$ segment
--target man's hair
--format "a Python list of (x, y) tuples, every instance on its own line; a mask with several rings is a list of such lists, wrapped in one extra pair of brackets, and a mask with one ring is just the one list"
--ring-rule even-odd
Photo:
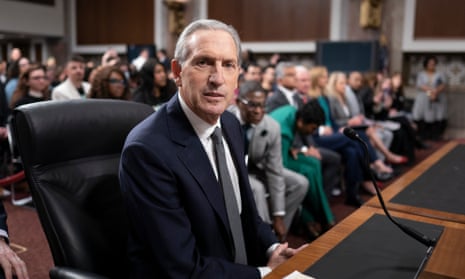
[(300, 119), (304, 124), (315, 124), (319, 126), (325, 123), (325, 117), (324, 112), (319, 103), (317, 99), (312, 99), (305, 104), (297, 111), (296, 115), (296, 119)]
[(193, 22), (186, 27), (180, 35), (175, 48), (174, 57), (180, 64), (182, 66), (189, 56), (191, 50), (188, 45), (188, 41), (191, 35), (195, 32), (201, 30), (219, 30), (224, 31), (230, 34), (234, 41), (237, 49), (237, 57), (238, 65), (242, 64), (241, 63), (241, 44), (239, 36), (236, 30), (232, 26), (216, 20), (208, 19), (201, 19)]
[(263, 93), (264, 95), (265, 93), (259, 82), (255, 81), (243, 81), (239, 87), (239, 93), (238, 97), (244, 99), (247, 97), (245, 96), (251, 92), (256, 92), (258, 91)]
[(69, 60), (69, 62), (76, 62), (83, 63), (84, 65), (85, 61), (85, 60), (82, 56), (78, 55), (75, 54), (74, 56), (73, 54)]
[(285, 75), (285, 69), (293, 67), (295, 67), (295, 64), (291, 62), (279, 62), (276, 67), (275, 70), (276, 79), (279, 79), (284, 77)]
[(261, 72), (260, 66), (255, 62), (248, 62), (245, 66), (244, 70), (247, 72), (248, 72), (249, 68), (253, 67), (258, 68)]

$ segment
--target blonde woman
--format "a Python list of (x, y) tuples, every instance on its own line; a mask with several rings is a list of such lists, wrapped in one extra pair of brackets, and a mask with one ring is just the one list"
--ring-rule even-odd
[[(351, 108), (359, 106), (356, 96), (352, 94), (346, 90), (347, 81), (346, 74), (342, 72), (333, 72), (329, 79), (326, 92), (327, 92), (332, 116), (337, 125), (341, 127), (346, 126), (357, 128), (358, 133), (365, 134), (369, 137), (370, 142), (386, 159), (389, 162), (397, 164), (402, 163), (407, 161), (407, 158), (393, 153), (388, 149), (381, 139), (379, 133), (384, 131), (378, 131), (373, 125), (367, 125), (367, 122), (363, 114), (360, 114), (360, 109), (357, 111), (351, 111)], [(373, 162), (373, 167), (377, 172), (392, 173), (392, 169), (384, 164), (382, 160), (378, 159)], [(386, 136), (392, 140), (393, 137), (392, 132), (385, 130)]]
[(345, 204), (358, 207), (363, 203), (358, 194), (359, 185), (363, 185), (363, 189), (369, 189), (369, 182), (364, 182), (365, 178), (367, 174), (363, 164), (364, 160), (363, 149), (358, 143), (351, 140), (342, 134), (338, 132), (338, 128), (332, 120), (328, 98), (325, 93), (328, 80), (328, 70), (324, 67), (315, 67), (310, 70), (310, 77), (312, 86), (308, 96), (317, 99), (325, 114), (325, 122), (324, 126), (320, 126), (319, 132), (314, 137), (315, 142), (318, 146), (326, 148), (336, 152), (341, 155), (342, 161), (345, 165), (344, 172), (346, 196)]

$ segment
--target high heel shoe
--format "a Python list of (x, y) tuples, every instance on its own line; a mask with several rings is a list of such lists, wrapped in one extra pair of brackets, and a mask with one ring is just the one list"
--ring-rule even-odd
[(384, 172), (373, 171), (374, 177), (375, 175), (376, 180), (383, 182), (383, 181), (387, 181), (393, 178), (394, 177), (394, 173), (390, 173)]
[(389, 163), (398, 165), (402, 164), (406, 164), (408, 162), (408, 158), (404, 156), (399, 156), (399, 160), (388, 160)]
[(336, 225), (335, 221), (332, 221), (328, 223), (323, 225), (322, 228), (322, 233), (329, 231), (331, 229)]
[(352, 206), (357, 208), (361, 207), (361, 206), (364, 202), (360, 197), (356, 196), (357, 197), (350, 197), (346, 198), (345, 202), (345, 206), (346, 205)]
[(306, 224), (306, 231), (307, 235), (310, 240), (313, 240), (319, 237), (320, 235), (320, 233), (318, 229), (318, 224), (314, 222), (310, 222)]

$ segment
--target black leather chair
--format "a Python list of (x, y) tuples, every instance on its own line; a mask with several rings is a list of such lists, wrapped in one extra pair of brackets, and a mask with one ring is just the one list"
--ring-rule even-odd
[(127, 134), (134, 126), (153, 112), (153, 107), (133, 102), (102, 99), (88, 99), (71, 101), (50, 101), (31, 104), (19, 107), (13, 113), (13, 127), (26, 175), (37, 211), (51, 250), (55, 266), (50, 272), (50, 278), (128, 278), (127, 249), (127, 222), (118, 180), (118, 170), (121, 151)]

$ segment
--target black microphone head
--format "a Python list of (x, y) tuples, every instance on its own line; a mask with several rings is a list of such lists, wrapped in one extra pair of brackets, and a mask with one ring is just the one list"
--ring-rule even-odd
[(355, 130), (349, 127), (345, 127), (343, 130), (343, 134), (353, 140), (358, 140), (358, 135), (355, 131)]

